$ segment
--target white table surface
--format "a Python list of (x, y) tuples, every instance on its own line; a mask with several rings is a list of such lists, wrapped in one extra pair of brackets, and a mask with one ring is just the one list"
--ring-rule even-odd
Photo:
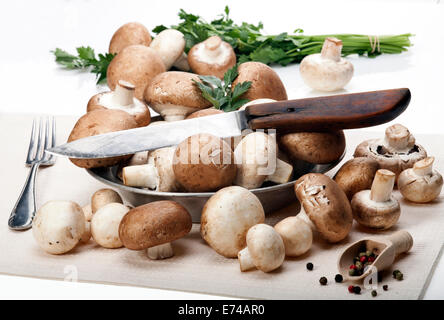
[[(66, 71), (58, 67), (49, 51), (57, 47), (73, 52), (77, 46), (89, 45), (99, 52), (105, 52), (113, 32), (122, 24), (132, 21), (139, 21), (151, 29), (159, 24), (169, 25), (178, 22), (177, 13), (180, 8), (199, 14), (209, 20), (222, 12), (226, 3), (231, 7), (231, 16), (236, 22), (247, 21), (253, 23), (263, 21), (267, 33), (278, 33), (303, 28), (306, 34), (338, 33), (386, 34), (415, 33), (414, 45), (408, 53), (380, 57), (373, 59), (349, 57), (355, 67), (355, 75), (345, 92), (353, 92), (402, 87), (409, 87), (413, 93), (409, 109), (396, 120), (409, 128), (414, 133), (444, 134), (442, 93), (444, 64), (443, 7), (439, 0), (407, 1), (252, 1), (174, 1), (170, 0), (152, 1), (118, 1), (72, 0), (56, 1), (42, 0), (37, 1), (11, 1), (3, 3), (0, 12), (0, 33), (1, 39), (0, 62), (0, 113), (38, 113), (64, 115), (80, 115), (84, 113), (88, 99), (97, 92), (105, 90), (106, 86), (96, 87), (94, 75), (84, 72)], [(217, 297), (207, 295), (174, 291), (96, 284), (74, 283), (0, 275), (0, 299), (25, 298), (65, 298), (174, 299), (212, 299)], [(276, 68), (285, 83), (290, 98), (295, 98), (320, 95), (303, 85), (298, 70), (298, 65), (292, 65), (285, 68)], [(444, 299), (444, 263), (441, 258), (425, 296), (426, 299)], [(386, 127), (382, 126), (370, 129), (381, 131)]]

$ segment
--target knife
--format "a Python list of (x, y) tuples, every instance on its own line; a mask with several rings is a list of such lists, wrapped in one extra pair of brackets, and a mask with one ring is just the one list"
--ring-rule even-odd
[(72, 158), (89, 159), (111, 157), (123, 155), (175, 145), (192, 135), (200, 133), (208, 133), (223, 138), (240, 136), (244, 129), (276, 129), (280, 132), (295, 132), (324, 131), (360, 128), (378, 125), (393, 120), (407, 108), (411, 97), (410, 90), (405, 88), (387, 90), (290, 100), (248, 106), (245, 110), (179, 121), (163, 123), (155, 126), (150, 126), (86, 137), (72, 142), (63, 144), (47, 150), (47, 152)]

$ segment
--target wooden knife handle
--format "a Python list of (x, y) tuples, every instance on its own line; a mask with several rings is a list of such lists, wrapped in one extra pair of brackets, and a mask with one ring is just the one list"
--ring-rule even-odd
[(247, 118), (251, 129), (276, 129), (280, 131), (293, 132), (328, 131), (368, 127), (382, 124), (391, 121), (401, 114), (407, 107), (411, 98), (410, 90), (406, 88), (339, 95), (283, 101), (249, 106), (246, 110)]

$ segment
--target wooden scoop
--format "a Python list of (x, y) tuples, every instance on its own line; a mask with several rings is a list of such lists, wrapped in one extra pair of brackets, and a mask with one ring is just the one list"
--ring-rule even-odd
[(345, 279), (353, 281), (358, 281), (363, 279), (369, 275), (372, 271), (372, 268), (368, 268), (361, 276), (349, 276), (349, 268), (353, 263), (353, 258), (359, 255), (360, 252), (368, 250), (372, 251), (377, 257), (371, 265), (375, 267), (379, 271), (386, 269), (392, 265), (396, 257), (402, 253), (407, 252), (410, 250), (413, 244), (413, 238), (407, 231), (401, 230), (389, 236), (381, 238), (374, 238), (362, 239), (352, 244), (345, 249), (338, 259), (338, 269)]

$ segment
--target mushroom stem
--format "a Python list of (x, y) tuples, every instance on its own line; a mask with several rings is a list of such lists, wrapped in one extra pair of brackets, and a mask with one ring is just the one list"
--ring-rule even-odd
[(413, 170), (416, 175), (421, 176), (425, 176), (430, 175), (433, 173), (433, 169), (434, 157), (428, 157), (424, 159), (415, 163), (413, 167)]
[(142, 165), (137, 165), (124, 167), (122, 170), (122, 175), (123, 183), (128, 186), (150, 188), (148, 189), (156, 190), (159, 185), (159, 181), (160, 179), (158, 171), (156, 167), (152, 164), (146, 164)]
[(216, 36), (211, 36), (213, 37), (209, 37), (206, 41), (205, 39), (204, 44), (206, 48), (207, 49), (212, 52), (214, 52), (218, 49), (219, 49), (222, 43), (222, 39), (220, 37)]
[(121, 106), (125, 106), (132, 105), (134, 100), (135, 86), (128, 82), (121, 80), (120, 80), (116, 86), (113, 97), (113, 102), (117, 105)]
[(293, 171), (293, 166), (284, 161), (281, 160), (277, 158), (276, 161), (276, 168), (273, 174), (267, 176), (265, 180), (266, 181), (270, 181), (279, 184), (287, 183), (290, 179)]
[(385, 138), (386, 144), (395, 150), (400, 151), (408, 151), (414, 146), (415, 142), (415, 138), (411, 134), (407, 128), (399, 124), (395, 124), (387, 128), (385, 134)]
[(335, 61), (339, 61), (341, 57), (342, 46), (342, 41), (336, 38), (326, 38), (323, 45), (321, 52), (321, 55), (323, 58), (330, 59)]
[(381, 169), (376, 172), (375, 177), (372, 184), (371, 189), (370, 199), (376, 202), (384, 202), (390, 200), (391, 195), (394, 186), (396, 175), (392, 172), (385, 169)]
[(147, 255), (149, 259), (155, 260), (164, 259), (172, 257), (174, 254), (171, 244), (172, 243), (167, 243), (156, 246), (147, 249)]
[(238, 253), (238, 258), (240, 265), (240, 269), (242, 272), (250, 270), (255, 268), (249, 249), (247, 247), (243, 249)]
[(315, 225), (314, 224), (308, 216), (303, 206), (301, 204), (301, 209), (299, 213), (297, 214), (297, 218), (299, 218), (309, 225), (313, 232), (317, 230)]
[(188, 61), (188, 57), (186, 53), (184, 51), (179, 58), (174, 62), (173, 66), (178, 69), (186, 72), (190, 71), (190, 67)]

